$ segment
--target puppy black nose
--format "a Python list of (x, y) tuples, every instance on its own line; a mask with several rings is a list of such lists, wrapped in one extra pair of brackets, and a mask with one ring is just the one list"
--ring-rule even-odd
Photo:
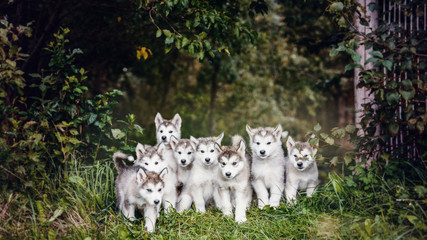
[(227, 172), (225, 175), (228, 177), (232, 176), (231, 175), (231, 172)]
[(162, 136), (162, 138), (161, 136), (162, 140), (166, 140), (166, 136)]
[(159, 200), (155, 200), (154, 202), (156, 205), (160, 203), (160, 201)]
[(184, 160), (183, 158), (181, 161), (182, 164), (185, 164), (186, 162), (185, 158)]
[(263, 154), (261, 155), (265, 154), (265, 150), (260, 150), (260, 154)]
[(298, 162), (297, 165), (299, 167), (300, 167), (304, 164), (302, 162)]
[(210, 158), (205, 158), (206, 163), (209, 163), (210, 162)]

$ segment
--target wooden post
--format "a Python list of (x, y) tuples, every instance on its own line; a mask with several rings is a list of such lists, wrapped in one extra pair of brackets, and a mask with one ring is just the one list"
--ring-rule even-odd
[[(373, 100), (373, 96), (370, 96), (370, 92), (365, 88), (358, 88), (357, 86), (361, 80), (359, 75), (361, 71), (358, 67), (354, 71), (354, 83), (355, 105), (355, 122), (357, 127), (360, 127), (360, 123), (362, 118), (363, 113), (362, 111), (363, 109), (362, 104), (370, 102)], [(371, 32), (371, 29), (375, 29), (378, 25), (378, 11), (370, 11), (368, 7), (370, 3), (377, 3), (377, 0), (357, 0), (366, 10), (365, 17), (370, 19), (369, 23), (369, 27), (361, 25), (358, 16), (356, 19), (355, 25), (358, 31), (363, 33), (367, 33)], [(361, 65), (365, 67), (365, 69), (373, 68), (373, 63), (364, 64), (367, 59), (370, 58), (369, 52), (373, 51), (372, 48), (367, 49), (364, 45), (360, 45), (356, 52), (357, 54), (361, 55)], [(358, 133), (363, 135), (363, 131)]]

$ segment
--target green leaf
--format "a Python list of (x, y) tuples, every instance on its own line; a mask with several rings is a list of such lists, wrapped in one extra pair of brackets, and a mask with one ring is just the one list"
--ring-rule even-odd
[(162, 30), (166, 37), (170, 38), (172, 35), (172, 34), (169, 30), (165, 29), (163, 30)]
[(366, 64), (373, 62), (377, 62), (379, 59), (375, 57), (372, 57), (368, 59), (365, 61), (365, 65)]
[(341, 12), (344, 8), (344, 6), (342, 2), (336, 2), (332, 3), (329, 7), (332, 12)]
[(325, 140), (326, 143), (330, 145), (334, 145), (334, 139), (330, 137), (327, 137)]
[(415, 95), (415, 89), (410, 90), (412, 91), (407, 91), (400, 89), (399, 88), (399, 92), (406, 101), (408, 101), (412, 99)]
[(135, 129), (138, 133), (143, 134), (143, 128), (137, 124), (135, 124), (133, 125)]
[(64, 208), (60, 206), (59, 208), (54, 211), (53, 215), (49, 220), (49, 222), (53, 222), (54, 221), (64, 212)]
[(160, 29), (159, 28), (156, 32), (156, 36), (157, 38), (161, 37), (162, 33), (162, 30)]
[(353, 61), (356, 63), (360, 63), (361, 59), (361, 55), (357, 54), (353, 54), (352, 57)]
[(338, 158), (339, 157), (335, 156), (331, 159), (330, 163), (331, 165), (336, 166), (338, 163)]
[(174, 42), (174, 38), (168, 37), (165, 39), (165, 43), (166, 45), (171, 44)]
[(350, 133), (350, 134), (354, 133), (355, 129), (356, 129), (354, 125), (347, 125), (345, 128), (346, 132)]
[(400, 98), (398, 93), (394, 92), (390, 92), (386, 94), (386, 99), (389, 105), (394, 105), (398, 103), (399, 102), (399, 98)]
[(190, 42), (188, 38), (184, 37), (182, 40), (181, 48), (182, 47), (183, 48), (189, 44)]
[(171, 51), (172, 49), (172, 44), (168, 44), (170, 45), (166, 45), (165, 48), (165, 53), (167, 53)]
[(326, 139), (328, 136), (328, 134), (324, 133), (322, 133), (320, 134), (323, 139)]
[(390, 131), (391, 136), (396, 136), (399, 130), (399, 125), (395, 123), (393, 123), (389, 125), (388, 127), (389, 133)]
[(344, 71), (345, 69), (345, 73), (346, 72), (355, 68), (361, 68), (363, 67), (359, 64), (353, 63), (348, 64), (346, 65)]
[(113, 137), (113, 138), (117, 139), (121, 139), (121, 138), (125, 137), (125, 133), (122, 130), (118, 129), (111, 129), (111, 130)]
[(314, 130), (317, 132), (318, 132), (322, 129), (319, 123), (318, 123), (314, 126)]
[(344, 156), (345, 165), (347, 165), (351, 163), (352, 159), (352, 157), (348, 155)]
[(411, 81), (407, 79), (406, 79), (401, 82), (401, 83), (405, 90), (409, 90), (413, 89), (413, 86)]
[(382, 59), (383, 58), (383, 54), (381, 52), (377, 51), (373, 51), (368, 53), (373, 57), (377, 57)]
[(390, 60), (386, 60), (382, 63), (383, 65), (383, 66), (387, 68), (390, 72), (391, 71), (393, 64)]
[(75, 129), (71, 129), (70, 132), (73, 136), (74, 134), (74, 136), (79, 134), (77, 130)]

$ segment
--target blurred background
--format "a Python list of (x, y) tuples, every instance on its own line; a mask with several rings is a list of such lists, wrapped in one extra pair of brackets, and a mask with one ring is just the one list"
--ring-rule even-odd
[[(60, 27), (69, 28), (67, 48), (82, 50), (83, 54), (76, 55), (73, 65), (84, 67), (88, 76), (86, 83), (89, 88), (88, 95), (94, 95), (115, 89), (121, 90), (124, 94), (114, 107), (114, 117), (122, 119), (131, 112), (135, 115), (135, 122), (143, 127), (144, 133), (140, 141), (151, 144), (155, 142), (154, 116), (159, 111), (165, 119), (172, 118), (175, 113), (179, 113), (183, 119), (182, 136), (187, 138), (191, 135), (197, 137), (225, 133), (224, 143), (229, 143), (232, 134), (240, 134), (247, 138), (244, 126), (248, 123), (253, 127), (282, 125), (296, 140), (307, 140), (306, 134), (319, 122), (325, 129), (337, 126), (344, 126), (353, 122), (353, 84), (351, 71), (344, 73), (343, 68), (350, 61), (343, 56), (329, 57), (330, 47), (343, 40), (344, 34), (325, 10), (330, 2), (317, 0), (297, 1), (238, 1), (229, 4), (225, 1), (216, 1), (216, 11), (221, 8), (229, 13), (238, 27), (230, 26), (231, 30), (239, 29), (243, 31), (250, 25), (250, 34), (235, 33), (221, 36), (222, 40), (228, 43), (226, 50), (213, 51), (214, 57), (193, 54), (188, 48), (168, 47), (164, 34), (156, 37), (159, 29), (169, 29), (183, 35), (197, 36), (203, 29), (203, 21), (197, 26), (188, 27), (187, 15), (178, 13), (169, 15), (150, 9), (156, 1), (124, 1), (120, 0), (62, 1), (11, 1), (0, 3), (1, 12), (11, 23), (25, 25), (31, 21), (32, 37), (20, 40), (23, 52), (29, 53), (29, 60), (22, 66), (25, 73), (40, 72), (48, 66), (49, 54), (44, 50)], [(214, 32), (208, 32), (207, 36), (200, 36), (210, 41), (213, 47), (219, 42)], [(140, 57), (143, 49), (146, 56)]]

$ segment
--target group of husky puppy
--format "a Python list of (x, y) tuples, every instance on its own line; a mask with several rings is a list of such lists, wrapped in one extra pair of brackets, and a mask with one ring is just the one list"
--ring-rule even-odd
[[(235, 221), (241, 223), (246, 221), (246, 211), (249, 207), (252, 200), (252, 188), (258, 201), (258, 206), (261, 210), (266, 204), (274, 208), (279, 206), (284, 189), (287, 201), (292, 205), (296, 199), (297, 190), (306, 190), (308, 198), (312, 195), (318, 183), (318, 171), (314, 156), (317, 151), (317, 146), (312, 146), (307, 142), (296, 142), (289, 136), (286, 143), (289, 157), (285, 157), (281, 139), (287, 137), (287, 131), (283, 132), (281, 126), (252, 128), (247, 124), (246, 129), (250, 139), (249, 145), (252, 151), (252, 156), (246, 152), (246, 146), (242, 137), (237, 135), (232, 137), (232, 146), (220, 146), (224, 133), (214, 137), (208, 137), (181, 139), (181, 118), (178, 113), (170, 120), (164, 120), (159, 112), (155, 118), (157, 145), (153, 146), (138, 143), (136, 147), (136, 159), (121, 152), (116, 152), (113, 157), (117, 170), (119, 174), (116, 181), (117, 204), (124, 216), (131, 220), (135, 220), (135, 209), (143, 210), (145, 221), (145, 228), (152, 233), (162, 204), (166, 214), (173, 208), (179, 213), (190, 208), (193, 203), (197, 212), (204, 213), (208, 204), (213, 201), (216, 207), (222, 211), (225, 216), (233, 216), (233, 207), (235, 207)], [(133, 167), (126, 165), (130, 161), (134, 161)]]

